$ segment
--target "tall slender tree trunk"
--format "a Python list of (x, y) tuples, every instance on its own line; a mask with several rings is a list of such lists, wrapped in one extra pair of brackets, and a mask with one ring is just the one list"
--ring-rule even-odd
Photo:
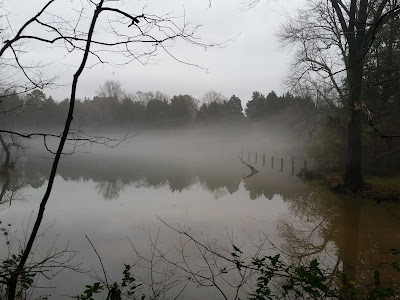
[(348, 55), (344, 54), (344, 58), (347, 72), (347, 81), (349, 90), (348, 101), (348, 107), (350, 115), (350, 120), (348, 124), (348, 129), (346, 159), (344, 182), (347, 187), (353, 190), (357, 190), (363, 185), (362, 164), (361, 114), (360, 110), (362, 99), (362, 89), (365, 58), (370, 47), (370, 43), (373, 37), (376, 33), (377, 26), (381, 20), (382, 12), (388, 0), (382, 0), (379, 4), (376, 13), (373, 17), (375, 23), (368, 28), (368, 12), (372, 1), (368, 0), (355, 0), (347, 1), (346, 5), (342, 1), (336, 0), (330, 0), (339, 22), (348, 46)]
[(351, 115), (351, 118), (348, 125), (347, 148), (346, 155), (346, 166), (344, 182), (346, 185), (352, 189), (357, 189), (362, 186), (363, 182), (362, 170), (361, 165), (361, 159), (362, 155), (361, 150), (361, 117), (359, 113), (353, 107)]
[(0, 166), (3, 168), (8, 168), (10, 164), (10, 151), (8, 146), (4, 140), (1, 134), (0, 135), (0, 142), (4, 151), (5, 151), (6, 156), (5, 161), (3, 165)]
[(357, 103), (361, 102), (362, 92), (363, 62), (362, 60), (357, 62), (357, 57), (355, 54), (353, 59), (349, 60), (352, 67), (348, 68), (349, 99), (350, 113), (350, 120), (348, 124), (345, 173), (344, 183), (351, 189), (356, 190), (361, 187), (363, 183), (362, 168), (362, 150), (361, 127), (361, 113), (356, 109)]
[(349, 103), (350, 120), (348, 126), (347, 139), (346, 166), (344, 182), (347, 187), (353, 190), (358, 190), (363, 184), (362, 163), (361, 115), (360, 108), (362, 100), (363, 78), (366, 51), (366, 26), (367, 18), (368, 0), (360, 0), (357, 8), (357, 1), (352, 0), (349, 11), (351, 15), (349, 22), (349, 26), (347, 27), (346, 40), (348, 41), (349, 49), (348, 57), (346, 63), (347, 75), (349, 90)]
[[(10, 185), (10, 175), (8, 170), (6, 169), (1, 175), (2, 178), (1, 179), (5, 178), (4, 182), (0, 192), (0, 203), (3, 203), (3, 199)], [(11, 204), (12, 198), (11, 196), (10, 199), (10, 206)]]
[(84, 69), (89, 56), (91, 43), (97, 19), (102, 9), (103, 4), (105, 0), (100, 0), (95, 9), (90, 25), (87, 37), (86, 44), (82, 59), (79, 68), (73, 76), (68, 114), (65, 123), (60, 142), (58, 146), (56, 154), (54, 158), (46, 190), (44, 195), (41, 201), (38, 213), (30, 235), (26, 245), (22, 252), (21, 258), (14, 270), (10, 271), (10, 276), (7, 280), (7, 284), (8, 300), (15, 300), (17, 295), (18, 278), (25, 272), (25, 264), (32, 250), (33, 244), (37, 236), (44, 214), (47, 202), (50, 196), (56, 175), (59, 162), (62, 156), (62, 152), (67, 138), (73, 118), (78, 80)]

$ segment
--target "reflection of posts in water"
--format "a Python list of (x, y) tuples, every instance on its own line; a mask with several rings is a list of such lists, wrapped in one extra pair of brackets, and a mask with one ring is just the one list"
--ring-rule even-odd
[(283, 172), (283, 158), (281, 158), (281, 172)]
[(271, 160), (271, 167), (273, 170), (274, 166), (274, 158), (272, 155)]
[(248, 152), (248, 162), (250, 162), (250, 152)]
[(307, 162), (308, 161), (304, 160), (304, 170), (307, 171)]
[(263, 167), (265, 167), (265, 154), (263, 154)]
[(241, 159), (243, 159), (244, 152), (242, 148), (241, 153)]
[(257, 164), (258, 155), (256, 151), (255, 156), (255, 164)]
[(292, 176), (294, 176), (294, 160), (291, 161), (292, 169)]

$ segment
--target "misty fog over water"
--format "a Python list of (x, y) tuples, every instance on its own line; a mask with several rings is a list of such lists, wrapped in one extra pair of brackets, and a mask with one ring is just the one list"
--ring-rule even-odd
[[(232, 242), (251, 252), (254, 248), (253, 243), (262, 236), (270, 240), (266, 252), (274, 252), (272, 244), (294, 255), (304, 250), (304, 243), (318, 247), (317, 255), (326, 261), (326, 267), (331, 268), (337, 256), (360, 272), (368, 272), (369, 267), (391, 256), (386, 250), (399, 238), (399, 224), (388, 218), (388, 213), (383, 207), (367, 202), (359, 209), (347, 204), (345, 196), (342, 200), (314, 182), (305, 182), (296, 175), (303, 167), (305, 156), (282, 134), (255, 133), (236, 130), (196, 130), (174, 130), (144, 131), (132, 139), (114, 148), (97, 145), (71, 146), (75, 153), (62, 158), (52, 195), (46, 209), (38, 254), (42, 254), (55, 243), (59, 249), (68, 245), (69, 251), (77, 251), (74, 259), (84, 271), (92, 268), (101, 276), (102, 270), (97, 257), (85, 236), (89, 237), (100, 254), (109, 275), (116, 281), (120, 276), (124, 264), (134, 260), (132, 245), (143, 254), (149, 254), (151, 242), (158, 236), (157, 244), (164, 249), (179, 245), (181, 237), (166, 226), (163, 222), (173, 226), (181, 226), (195, 237), (208, 243), (217, 243), (219, 248), (229, 250)], [(20, 182), (20, 188), (11, 206), (3, 202), (2, 225), (9, 233), (2, 238), (11, 240), (10, 247), (18, 247), (18, 240), (24, 240), (26, 228), (30, 226), (44, 191), (52, 160), (49, 152), (44, 151), (42, 141), (35, 141), (30, 145), (29, 153), (17, 167), (11, 178), (12, 184)], [(93, 281), (90, 277), (71, 271), (65, 270), (52, 280), (40, 282), (47, 287), (58, 287), (50, 293), (72, 296), (79, 294), (83, 286)], [(219, 298), (218, 292), (208, 289), (199, 291), (194, 285), (188, 287), (185, 293), (190, 299)], [(200, 259), (199, 254), (193, 249), (186, 254), (195, 262)], [(243, 162), (253, 165), (259, 172), (249, 177), (251, 170)], [(382, 276), (382, 280), (399, 280), (390, 273)], [(398, 206), (389, 204), (394, 211), (400, 211)], [(138, 270), (140, 275), (147, 277), (145, 270)], [(179, 254), (170, 254), (179, 260)], [(281, 171), (281, 157), (284, 165)], [(274, 155), (274, 167), (271, 161)]]

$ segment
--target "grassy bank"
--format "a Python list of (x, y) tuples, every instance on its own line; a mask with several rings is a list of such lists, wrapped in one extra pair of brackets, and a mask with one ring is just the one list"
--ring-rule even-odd
[(363, 197), (371, 199), (378, 201), (400, 201), (400, 177), (382, 177), (370, 176), (365, 178), (366, 184), (366, 188), (362, 191)]
[[(373, 200), (378, 202), (385, 201), (400, 201), (400, 176), (365, 176), (365, 186), (361, 190), (356, 193), (360, 195), (360, 197)], [(326, 185), (334, 190), (334, 188), (343, 182), (343, 177), (341, 174), (333, 173), (322, 175), (322, 182)]]

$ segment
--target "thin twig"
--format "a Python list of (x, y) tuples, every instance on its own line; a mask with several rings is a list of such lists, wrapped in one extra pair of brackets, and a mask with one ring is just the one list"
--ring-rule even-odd
[(100, 262), (104, 276), (106, 283), (107, 289), (109, 286), (107, 278), (107, 275), (101, 258), (99, 254), (91, 241), (87, 235), (85, 235), (86, 239), (88, 240), (96, 254)]

